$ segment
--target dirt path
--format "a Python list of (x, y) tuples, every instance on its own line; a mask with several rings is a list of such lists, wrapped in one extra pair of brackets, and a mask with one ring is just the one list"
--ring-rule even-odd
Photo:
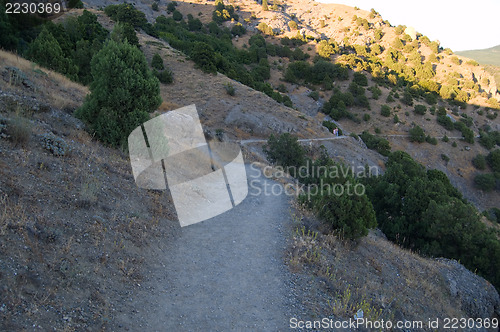
[(297, 308), (291, 275), (283, 261), (282, 255), (285, 245), (285, 224), (290, 222), (288, 197), (284, 195), (266, 195), (264, 191), (266, 185), (269, 193), (273, 184), (278, 188), (278, 184), (259, 175), (254, 168), (247, 166), (247, 173), (250, 184), (248, 197), (238, 206), (223, 214), (201, 223), (182, 228), (179, 235), (171, 245), (171, 250), (165, 253), (164, 264), (154, 281), (152, 308), (148, 305), (140, 315), (145, 318), (145, 331), (280, 331), (287, 329), (290, 317), (297, 315)]

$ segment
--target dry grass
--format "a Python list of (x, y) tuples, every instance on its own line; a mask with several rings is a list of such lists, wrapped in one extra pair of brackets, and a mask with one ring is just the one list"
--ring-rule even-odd
[(2, 195), (0, 198), (0, 235), (4, 235), (7, 229), (7, 228), (18, 227), (25, 225), (27, 221), (27, 216), (24, 207), (19, 204), (15, 204), (9, 199), (7, 195)]
[(29, 120), (18, 113), (17, 113), (9, 120), (7, 128), (7, 132), (15, 146), (25, 146), (29, 141), (31, 136), (32, 130), (32, 126)]
[[(76, 108), (83, 97), (89, 93), (88, 88), (82, 85), (72, 81), (65, 76), (40, 66), (13, 53), (0, 50), (0, 68), (10, 67), (15, 67), (21, 70), (28, 78), (31, 81), (35, 91), (40, 93), (45, 96), (46, 101), (55, 107), (60, 109), (69, 108)], [(7, 88), (15, 92), (23, 93), (23, 89), (13, 84), (9, 84)]]
[[(293, 224), (292, 235), (287, 259), (292, 272), (309, 274), (317, 283), (312, 288), (319, 289), (325, 294), (310, 301), (319, 317), (332, 315), (346, 319), (353, 316), (359, 309), (363, 310), (365, 316), (371, 320), (390, 319), (420, 319), (431, 317), (460, 317), (464, 315), (449, 296), (441, 271), (443, 266), (440, 262), (424, 258), (408, 250), (403, 249), (373, 232), (356, 242), (347, 241), (329, 232), (314, 216), (311, 212), (296, 206), (292, 214)], [(426, 300), (430, 298), (434, 300), (430, 303)]]
[(52, 94), (50, 95), (51, 99), (51, 103), (55, 108), (62, 109), (76, 109), (79, 105), (76, 101), (60, 95), (61, 94)]

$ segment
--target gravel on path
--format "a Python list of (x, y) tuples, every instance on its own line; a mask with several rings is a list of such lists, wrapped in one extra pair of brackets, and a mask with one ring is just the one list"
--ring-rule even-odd
[(274, 195), (270, 192), (274, 188), (277, 194), (280, 184), (266, 178), (253, 166), (247, 164), (247, 173), (249, 184), (249, 194), (242, 203), (226, 213), (200, 223), (182, 228), (179, 235), (170, 246), (171, 250), (165, 253), (164, 264), (166, 268), (159, 268), (154, 283), (151, 304), (140, 316), (146, 318), (146, 331), (278, 331), (289, 330), (289, 319), (301, 314), (303, 310), (297, 301), (293, 278), (284, 262), (283, 255), (286, 244), (287, 223), (291, 223), (289, 199), (285, 194)]

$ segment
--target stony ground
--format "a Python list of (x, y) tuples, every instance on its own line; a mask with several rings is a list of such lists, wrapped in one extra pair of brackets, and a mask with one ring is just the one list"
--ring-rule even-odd
[(288, 198), (284, 195), (274, 195), (270, 192), (273, 185), (281, 188), (279, 184), (263, 177), (261, 173), (248, 165), (247, 170), (251, 187), (248, 196), (242, 203), (226, 213), (194, 225), (184, 227), (176, 238), (169, 242), (167, 255), (160, 259), (161, 264), (149, 284), (153, 286), (153, 296), (149, 300), (151, 305), (143, 310), (139, 309), (145, 318), (145, 329), (149, 331), (205, 331), (254, 330), (281, 331), (286, 329), (290, 316), (302, 315), (302, 311), (292, 285), (292, 276), (284, 262), (283, 255), (286, 244), (286, 230), (291, 221)]

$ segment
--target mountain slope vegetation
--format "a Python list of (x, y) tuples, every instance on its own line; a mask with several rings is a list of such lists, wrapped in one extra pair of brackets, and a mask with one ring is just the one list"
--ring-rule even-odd
[(456, 54), (469, 58), (473, 59), (480, 63), (484, 65), (489, 65), (500, 66), (500, 45), (486, 49), (472, 50), (468, 50), (464, 51), (456, 52)]
[[(196, 103), (207, 138), (225, 141), (262, 140), (277, 144), (277, 150), (287, 154), (300, 153), (293, 166), (309, 162), (322, 166), (349, 164), (376, 166), (384, 175), (364, 180), (348, 174), (343, 183), (365, 184), (368, 192), (357, 198), (316, 196), (307, 204), (327, 226), (320, 226), (324, 241), (345, 241), (354, 245), (369, 233), (368, 228), (379, 227), (391, 241), (429, 257), (440, 256), (459, 260), (498, 288), (500, 284), (498, 272), (499, 246), (500, 196), (500, 95), (494, 77), (477, 61), (461, 56), (418, 33), (413, 37), (405, 33), (406, 26), (393, 26), (375, 10), (365, 11), (341, 5), (326, 5), (296, 0), (259, 3), (254, 1), (142, 2), (135, 5), (89, 0), (85, 9), (78, 9), (40, 25), (19, 26), (19, 20), (0, 14), (0, 27), (9, 34), (0, 37), (0, 46), (28, 59), (15, 63), (13, 53), (1, 53), (8, 61), (1, 71), (6, 92), (2, 97), (1, 141), (6, 158), (23, 164), (23, 173), (39, 175), (61, 168), (66, 180), (77, 177), (80, 188), (68, 185), (69, 202), (58, 196), (51, 204), (62, 215), (41, 227), (36, 217), (41, 196), (22, 195), (30, 186), (17, 187), (8, 177), (23, 177), (9, 168), (2, 180), (2, 209), (0, 236), (14, 235), (11, 244), (19, 261), (5, 266), (13, 275), (23, 259), (37, 262), (19, 279), (0, 274), (14, 290), (16, 281), (30, 297), (38, 275), (56, 273), (67, 280), (66, 290), (85, 273), (66, 261), (88, 260), (87, 270), (105, 267), (98, 279), (116, 282), (118, 277), (135, 284), (144, 278), (132, 265), (143, 263), (140, 241), (156, 230), (164, 235), (167, 231), (156, 223), (162, 219), (176, 219), (167, 193), (143, 192), (132, 195), (137, 202), (164, 197), (165, 202), (157, 207), (133, 204), (130, 212), (113, 213), (128, 196), (110, 187), (121, 177), (127, 179), (123, 191), (135, 191), (124, 154), (112, 146), (127, 150), (124, 141), (132, 129), (149, 118), (187, 104)], [(98, 293), (86, 294), (84, 300), (98, 303), (88, 311), (98, 318), (92, 327), (107, 328), (107, 312), (113, 309), (101, 298), (102, 287)], [(70, 163), (78, 164), (85, 160), (99, 179), (81, 178), (59, 161), (68, 154)], [(80, 233), (54, 231), (64, 225), (63, 211), (70, 211), (79, 222), (86, 221)], [(25, 102), (30, 93), (47, 100), (56, 113), (37, 114), (38, 102)], [(35, 292), (36, 304), (44, 309), (62, 300), (56, 286), (51, 282), (46, 288), (57, 296), (41, 301)], [(343, 137), (301, 148), (297, 138), (332, 138), (336, 128)], [(269, 150), (257, 144), (244, 148), (246, 157), (262, 159)], [(301, 242), (310, 241), (314, 252), (304, 251), (305, 260), (312, 263), (322, 250), (303, 232)], [(138, 83), (154, 96), (147, 102), (133, 95)], [(63, 259), (46, 247), (53, 240), (66, 246)], [(48, 92), (59, 84), (76, 90), (75, 95)], [(101, 252), (86, 256), (83, 250), (93, 239)], [(4, 296), (11, 312), (18, 294), (10, 292)], [(23, 301), (19, 312), (26, 313), (39, 311)], [(25, 257), (20, 248), (28, 242), (33, 252)], [(37, 258), (41, 254), (50, 253), (47, 265)], [(73, 238), (78, 239), (76, 258), (72, 256)], [(37, 88), (30, 80), (52, 82)], [(47, 181), (49, 188), (56, 180), (53, 171)], [(103, 219), (119, 220), (110, 228)], [(91, 206), (97, 209), (87, 226)], [(338, 312), (341, 317), (351, 317), (353, 312)], [(138, 72), (145, 80), (126, 76)], [(314, 184), (320, 177), (300, 180)], [(80, 315), (88, 324), (90, 313)], [(64, 129), (65, 120), (71, 122), (71, 129)], [(269, 160), (278, 164), (281, 158), (274, 156)], [(42, 150), (32, 138), (43, 141)], [(26, 215), (21, 225), (14, 219)], [(70, 149), (65, 142), (78, 142)], [(168, 230), (176, 228), (167, 220)], [(99, 152), (94, 157), (89, 147)], [(355, 216), (355, 225), (348, 224)]]

